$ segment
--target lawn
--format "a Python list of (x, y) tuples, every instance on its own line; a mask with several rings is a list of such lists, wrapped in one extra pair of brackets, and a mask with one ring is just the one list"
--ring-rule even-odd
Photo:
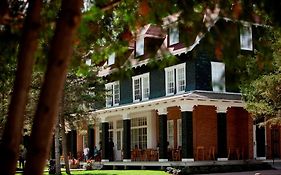
[[(76, 175), (76, 174), (79, 175), (166, 175), (168, 174), (163, 171), (151, 170), (94, 170), (90, 171), (71, 171), (71, 174)], [(61, 174), (66, 175), (66, 173), (64, 172)], [(44, 173), (47, 174), (49, 173)]]

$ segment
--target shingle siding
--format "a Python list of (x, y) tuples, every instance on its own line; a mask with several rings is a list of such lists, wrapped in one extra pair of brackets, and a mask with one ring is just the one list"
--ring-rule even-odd
[(120, 104), (123, 104), (132, 103), (133, 99), (132, 94), (132, 82), (131, 78), (126, 78), (128, 79), (124, 79), (120, 81)]
[(150, 73), (150, 99), (156, 98), (160, 97), (165, 96), (165, 73), (163, 69), (158, 69), (160, 70), (155, 70), (151, 72)]

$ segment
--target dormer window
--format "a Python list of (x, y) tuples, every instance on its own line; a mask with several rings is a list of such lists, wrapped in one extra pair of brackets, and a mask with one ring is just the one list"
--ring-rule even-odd
[(214, 92), (225, 92), (225, 64), (220, 62), (211, 62), (212, 81), (212, 87)]
[(150, 90), (149, 77), (149, 73), (145, 73), (147, 74), (144, 74), (132, 77), (133, 89), (133, 101), (136, 102), (146, 100), (150, 99), (149, 98)]
[(140, 36), (136, 41), (136, 46), (135, 50), (136, 54), (136, 57), (144, 55), (144, 36)]
[(169, 41), (168, 41), (169, 43), (168, 44), (169, 46), (179, 43), (179, 29), (177, 24), (173, 24), (175, 25), (171, 25), (168, 30), (169, 30), (169, 39), (168, 37)]
[(111, 53), (113, 54), (110, 54), (108, 58), (108, 63), (107, 61), (108, 65), (109, 66), (115, 64), (115, 58), (116, 54), (115, 53)]
[(253, 45), (252, 32), (252, 28), (250, 24), (248, 23), (244, 23), (241, 25), (240, 32), (240, 45), (242, 50), (247, 50), (252, 51), (253, 49)]
[(115, 82), (108, 83), (105, 85), (106, 93), (106, 107), (116, 106), (119, 105), (120, 99), (120, 90), (119, 81), (115, 81)]
[(86, 61), (86, 65), (90, 66), (91, 64), (91, 59), (87, 59)]

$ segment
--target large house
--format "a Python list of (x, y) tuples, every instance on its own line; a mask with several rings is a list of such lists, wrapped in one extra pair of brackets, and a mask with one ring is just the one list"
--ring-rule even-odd
[[(182, 42), (184, 37), (188, 37), (188, 30), (181, 28), (175, 14), (162, 26), (148, 25), (141, 29), (133, 43), (126, 60), (130, 62), (132, 68), (129, 75), (118, 79), (114, 78), (116, 68), (115, 64), (120, 57), (115, 54), (110, 55), (100, 75), (109, 80), (105, 87), (108, 91), (105, 107), (94, 112), (95, 117), (100, 120), (100, 124), (91, 125), (88, 130), (88, 134), (83, 136), (72, 131), (67, 135), (71, 141), (70, 148), (76, 154), (82, 151), (85, 144), (89, 145), (90, 149), (95, 145), (102, 148), (102, 161), (110, 161), (109, 140), (112, 139), (114, 143), (114, 160), (119, 161), (171, 161), (227, 160), (236, 159), (263, 159), (275, 157), (280, 157), (280, 128), (258, 127), (259, 121), (254, 121), (250, 115), (245, 109), (245, 104), (242, 100), (237, 83), (239, 78), (234, 68), (225, 63), (224, 59), (228, 56), (235, 60), (239, 54), (251, 54), (259, 43), (257, 37), (262, 34), (263, 29), (257, 24), (230, 20), (226, 18), (217, 18), (212, 25), (207, 26), (206, 32), (193, 35), (189, 42)], [(170, 62), (168, 54), (175, 58)]]

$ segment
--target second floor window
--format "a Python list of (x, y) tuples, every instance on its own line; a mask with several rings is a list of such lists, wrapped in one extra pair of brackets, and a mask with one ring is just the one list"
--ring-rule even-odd
[(166, 91), (166, 95), (171, 95), (180, 93), (185, 92), (186, 84), (186, 78), (185, 63), (180, 64), (175, 66), (165, 68), (165, 79)]
[(212, 79), (212, 85), (213, 91), (218, 92), (225, 92), (225, 64), (220, 62), (211, 62)]
[(252, 33), (252, 29), (250, 24), (246, 23), (245, 23), (241, 26), (240, 31), (240, 46), (242, 50), (248, 50), (252, 51), (253, 50)]
[(145, 73), (147, 74), (144, 74), (132, 77), (133, 87), (133, 101), (136, 102), (144, 100), (148, 100), (149, 98), (150, 89), (149, 86), (150, 86), (149, 81), (149, 73)]
[(119, 81), (114, 81), (116, 82), (109, 83), (105, 85), (106, 91), (106, 107), (109, 107), (119, 105), (120, 99), (120, 90)]

